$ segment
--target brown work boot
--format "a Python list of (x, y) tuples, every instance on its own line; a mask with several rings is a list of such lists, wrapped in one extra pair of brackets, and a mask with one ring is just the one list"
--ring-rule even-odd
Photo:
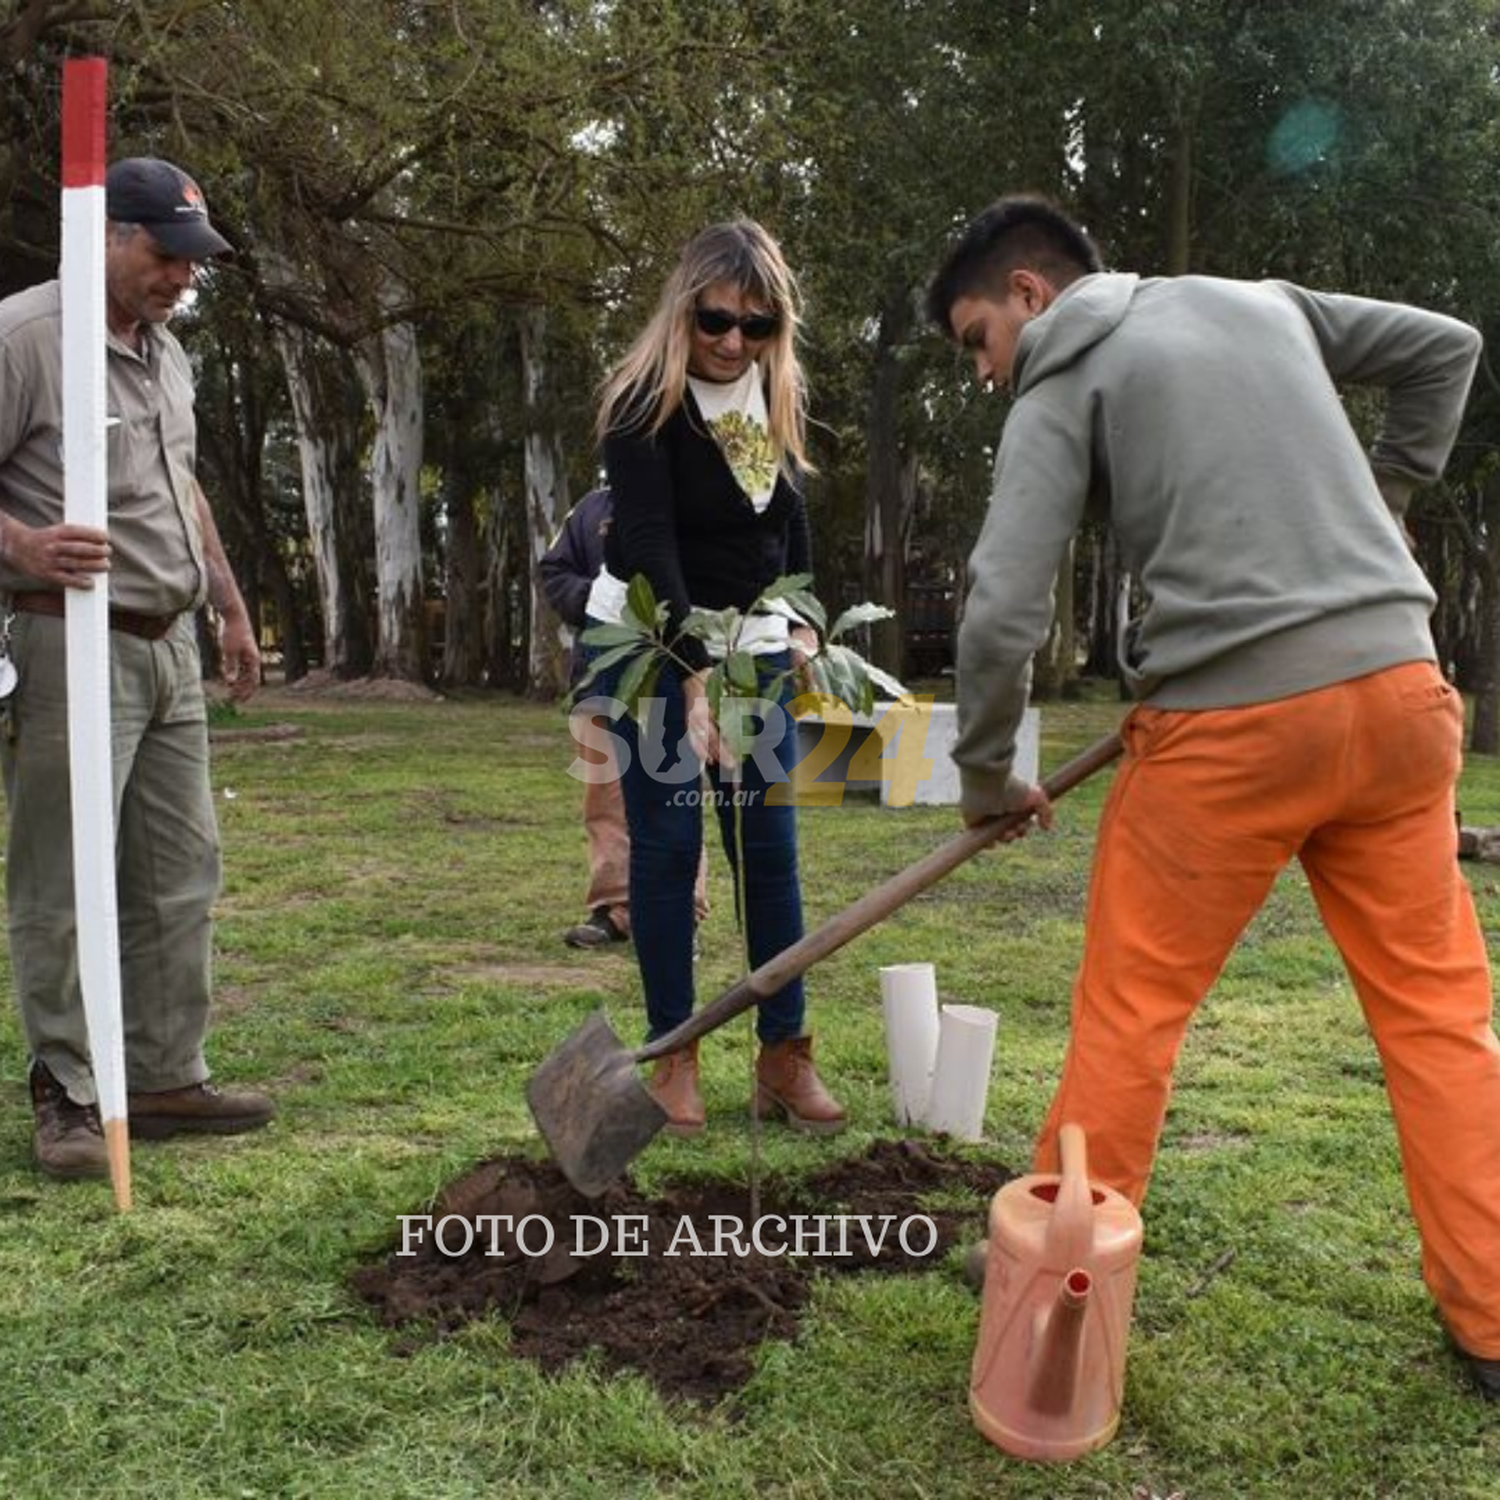
[(698, 1047), (696, 1041), (687, 1047), (657, 1060), (648, 1090), (669, 1116), (664, 1131), (675, 1136), (692, 1136), (702, 1133), (706, 1124), (706, 1113), (699, 1087)]
[(830, 1135), (840, 1132), (847, 1124), (844, 1110), (830, 1094), (818, 1076), (811, 1057), (812, 1038), (805, 1036), (762, 1046), (756, 1064), (757, 1087), (753, 1106), (756, 1117), (762, 1119), (781, 1115), (792, 1128), (819, 1135)]
[(32, 1063), (29, 1082), (34, 1114), (34, 1154), (39, 1169), (46, 1175), (60, 1179), (107, 1177), (109, 1173), (108, 1154), (96, 1105), (81, 1105), (72, 1100), (61, 1084), (40, 1061)]
[(208, 1083), (200, 1083), (172, 1090), (128, 1094), (129, 1129), (132, 1137), (150, 1140), (160, 1139), (181, 1133), (235, 1134), (261, 1128), (275, 1116), (276, 1108), (270, 1096), (254, 1091), (223, 1091)]

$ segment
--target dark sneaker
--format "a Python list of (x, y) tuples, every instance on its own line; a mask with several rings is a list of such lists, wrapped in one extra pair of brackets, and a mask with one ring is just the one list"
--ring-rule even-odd
[(235, 1134), (255, 1130), (267, 1124), (277, 1112), (270, 1096), (254, 1091), (223, 1091), (209, 1083), (200, 1083), (175, 1090), (129, 1094), (128, 1099), (129, 1130), (133, 1137), (150, 1140), (161, 1139), (181, 1133)]
[(1459, 1347), (1458, 1352), (1472, 1381), (1483, 1398), (1490, 1401), (1500, 1402), (1500, 1358), (1488, 1359), (1473, 1355)]
[(563, 940), (570, 947), (586, 949), (604, 947), (614, 943), (628, 941), (628, 935), (615, 923), (606, 907), (598, 907), (593, 910), (587, 918), (567, 931)]
[(41, 1062), (35, 1062), (30, 1071), (30, 1088), (35, 1119), (34, 1152), (38, 1168), (48, 1176), (64, 1180), (109, 1176), (108, 1155), (97, 1106), (77, 1104)]

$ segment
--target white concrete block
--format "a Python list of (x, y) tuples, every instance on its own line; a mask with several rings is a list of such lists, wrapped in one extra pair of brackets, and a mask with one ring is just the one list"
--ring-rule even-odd
[[(916, 782), (912, 801), (918, 805), (956, 805), (960, 799), (959, 771), (952, 758), (952, 749), (957, 733), (955, 705), (935, 704), (923, 710), (927, 723), (922, 757), (931, 762), (931, 773)], [(1036, 782), (1039, 772), (1040, 710), (1028, 707), (1018, 731), (1014, 774), (1026, 781)], [(890, 802), (893, 789), (899, 790), (900, 782), (888, 780), (881, 784), (882, 803)], [(901, 732), (907, 732), (904, 723)]]
[[(953, 704), (934, 704), (904, 711), (892, 702), (877, 703), (873, 715), (853, 715), (852, 726), (837, 755), (824, 764), (815, 781), (820, 786), (842, 785), (848, 791), (878, 790), (882, 805), (956, 805), (959, 800), (959, 772), (951, 757), (956, 733), (956, 710)], [(1027, 708), (1018, 732), (1014, 774), (1033, 783), (1039, 779), (1040, 710)], [(850, 763), (872, 733), (882, 737), (880, 780), (864, 776), (850, 778)], [(799, 759), (813, 752), (828, 728), (820, 717), (810, 715), (798, 720)], [(921, 754), (913, 759), (910, 747), (901, 747), (901, 736), (920, 730), (923, 736)], [(869, 752), (860, 758), (865, 769), (871, 765)], [(919, 769), (917, 760), (931, 763)]]

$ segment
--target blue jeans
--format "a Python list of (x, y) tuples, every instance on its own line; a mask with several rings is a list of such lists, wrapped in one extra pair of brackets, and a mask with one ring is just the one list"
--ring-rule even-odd
[[(645, 995), (649, 1041), (667, 1032), (691, 1016), (695, 1002), (693, 963), (693, 885), (703, 839), (703, 805), (708, 800), (717, 811), (722, 842), (743, 904), (751, 967), (758, 967), (803, 936), (795, 811), (786, 786), (795, 757), (793, 723), (782, 710), (793, 694), (789, 680), (776, 696), (778, 708), (765, 714), (754, 745), (739, 763), (737, 782), (710, 765), (705, 793), (701, 765), (687, 744), (685, 699), (679, 670), (669, 664), (662, 669), (651, 699), (642, 701), (640, 724), (618, 703), (592, 708), (615, 721), (630, 842), (630, 904), (632, 933)], [(802, 1035), (805, 1001), (800, 977), (759, 1003), (756, 1028), (762, 1043), (771, 1044)], [(765, 697), (770, 680), (790, 664), (787, 652), (760, 658), (758, 664)], [(608, 698), (615, 694), (623, 668), (612, 668), (591, 683), (591, 696)], [(737, 856), (737, 816), (743, 836), (744, 881)], [(780, 801), (772, 802), (767, 793), (778, 784)]]

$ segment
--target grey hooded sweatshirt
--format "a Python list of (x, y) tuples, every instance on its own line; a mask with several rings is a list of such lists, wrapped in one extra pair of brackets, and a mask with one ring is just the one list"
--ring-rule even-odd
[[(1091, 503), (1106, 514), (1145, 602), (1126, 634), (1121, 661), (1134, 694), (1157, 707), (1192, 710), (1264, 703), (1435, 655), (1427, 617), (1436, 597), (1411, 555), (1399, 521), (1414, 486), (1438, 479), (1454, 440), (1482, 341), (1467, 324), (1418, 308), (1308, 290), (1282, 282), (1249, 283), (1194, 276), (1160, 279), (1101, 273), (1078, 279), (1021, 332), (1013, 375), (1015, 395), (997, 456), (989, 511), (969, 563), (970, 586), (957, 646), (957, 761), (966, 815), (987, 816), (1012, 806), (1021, 785), (1010, 778), (1016, 735), (1029, 692), (1032, 658), (1051, 628), (1054, 581), (1069, 541)], [(1386, 395), (1382, 429), (1366, 455), (1344, 412), (1337, 389), (1346, 383), (1382, 387)]]

